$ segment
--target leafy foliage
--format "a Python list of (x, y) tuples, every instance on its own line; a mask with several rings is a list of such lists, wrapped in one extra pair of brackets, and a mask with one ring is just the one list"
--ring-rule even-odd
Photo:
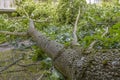
[[(53, 4), (51, 0), (48, 0), (48, 2), (44, 2), (36, 3), (30, 0), (25, 0), (22, 2), (18, 2), (17, 4), (18, 6), (17, 11), (16, 13), (12, 13), (12, 17), (10, 17), (6, 14), (0, 15), (0, 30), (15, 31), (19, 32), (24, 31), (26, 31), (28, 26), (28, 18), (31, 18), (35, 20), (35, 21), (39, 20), (43, 20), (47, 18), (50, 18), (48, 22), (38, 23), (40, 22), (35, 22), (35, 27), (36, 25), (37, 29), (41, 31), (46, 35), (52, 39), (57, 41), (66, 45), (70, 44), (70, 43), (72, 39), (72, 31), (75, 20), (78, 13), (79, 6), (80, 8), (80, 12), (81, 12), (79, 21), (78, 25), (78, 29), (77, 33), (79, 41), (82, 47), (86, 48), (95, 40), (97, 40), (97, 43), (96, 43), (94, 48), (99, 49), (112, 48), (120, 48), (120, 21), (120, 5), (118, 4), (113, 5), (113, 4), (104, 3), (100, 5), (96, 5), (94, 4), (92, 5), (86, 4), (85, 0), (59, 0), (58, 3)], [(31, 57), (33, 61), (43, 60), (41, 68), (43, 68), (47, 70), (44, 72), (48, 77), (47, 76), (48, 79), (57, 80), (62, 80), (58, 76), (54, 70), (51, 74), (50, 72), (51, 71), (47, 69), (52, 67), (51, 60), (47, 57), (45, 56), (43, 51), (39, 50), (36, 46), (32, 47), (34, 50), (34, 52)], [(10, 40), (16, 39), (18, 37), (6, 35), (1, 35), (0, 33), (0, 43)], [(105, 31), (106, 31), (105, 28), (108, 27), (109, 29), (107, 34), (103, 37), (102, 36)]]
[[(80, 41), (81, 44), (82, 42), (84, 47), (84, 45), (88, 46), (93, 40), (98, 40), (98, 43), (96, 45), (96, 49), (97, 47), (101, 48), (99, 47), (104, 48), (115, 48), (116, 42), (116, 41), (115, 37), (118, 38), (119, 38), (118, 34), (117, 36), (115, 36), (113, 32), (111, 34), (111, 31), (117, 30), (117, 31), (119, 30), (112, 27), (116, 25), (118, 28), (119, 26), (119, 24), (118, 23), (120, 18), (119, 15), (120, 15), (119, 12), (120, 7), (118, 6), (108, 5), (100, 6), (92, 5), (91, 7), (91, 4), (88, 8), (83, 20), (79, 23), (80, 27), (78, 32), (81, 32), (78, 34), (83, 35), (78, 37), (83, 40)], [(101, 37), (102, 35), (105, 31), (106, 26), (107, 27), (109, 28), (108, 34), (104, 37), (103, 38)], [(116, 46), (116, 48), (120, 47), (120, 46)], [(118, 44), (119, 42), (119, 41), (117, 42)], [(112, 36), (114, 35), (114, 37)]]
[(30, 18), (31, 18), (35, 20), (43, 20), (48, 19), (49, 21), (42, 23), (39, 24), (38, 22), (39, 27), (42, 26), (40, 27), (44, 26), (48, 26), (50, 23), (54, 23), (55, 22), (50, 19), (54, 19), (53, 20), (57, 17), (55, 17), (56, 13), (55, 14), (56, 10), (56, 7), (55, 9), (56, 5), (53, 4), (51, 0), (46, 1), (44, 2), (45, 1), (41, 2), (36, 2), (29, 0), (25, 0), (17, 3), (18, 4), (17, 11), (17, 15), (18, 13), (21, 17)]
[(58, 21), (62, 22), (60, 23), (73, 24), (74, 23), (78, 12), (80, 6), (81, 18), (83, 16), (86, 8), (86, 4), (85, 0), (70, 0), (72, 1), (68, 0), (60, 0), (58, 6), (57, 10), (57, 14), (59, 17), (58, 16)]
[[(0, 30), (3, 31), (8, 31), (15, 32), (26, 31), (28, 27), (28, 20), (27, 19), (23, 19), (18, 17), (13, 17), (15, 18), (11, 17), (11, 19), (7, 14), (3, 14), (1, 15), (0, 16)], [(14, 39), (18, 37), (17, 36), (13, 36), (9, 35), (0, 34), (1, 39), (0, 37), (0, 43), (5, 42), (3, 41), (8, 41), (9, 39), (9, 41)]]

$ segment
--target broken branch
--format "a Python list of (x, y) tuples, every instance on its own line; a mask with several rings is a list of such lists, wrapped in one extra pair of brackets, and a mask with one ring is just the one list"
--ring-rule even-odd
[(79, 6), (78, 14), (76, 18), (75, 24), (74, 25), (73, 34), (73, 38), (72, 45), (79, 45), (77, 36), (76, 31), (77, 33), (77, 27), (80, 15), (80, 8)]
[[(90, 45), (88, 49), (89, 50), (91, 50), (95, 44), (96, 44), (97, 40), (94, 40)], [(101, 37), (103, 38), (108, 32), (108, 26), (105, 30), (105, 31)]]
[(0, 34), (12, 35), (19, 36), (26, 36), (27, 34), (27, 32), (14, 32), (4, 31), (0, 31)]
[(23, 55), (22, 58), (20, 55), (20, 58), (16, 60), (12, 63), (0, 70), (0, 74), (1, 73), (9, 68), (14, 65), (18, 62), (23, 59)]

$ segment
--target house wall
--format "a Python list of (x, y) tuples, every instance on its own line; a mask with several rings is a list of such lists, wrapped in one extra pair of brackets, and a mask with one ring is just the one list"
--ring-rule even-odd
[(7, 7), (7, 9), (11, 8), (15, 8), (15, 1), (13, 0), (0, 0), (0, 9), (6, 9)]
[(85, 1), (89, 4), (94, 4), (95, 3), (96, 4), (101, 2), (103, 0), (87, 0)]

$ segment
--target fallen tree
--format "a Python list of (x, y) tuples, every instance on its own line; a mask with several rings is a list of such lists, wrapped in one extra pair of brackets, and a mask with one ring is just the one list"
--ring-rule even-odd
[[(57, 70), (61, 72), (65, 77), (68, 80), (120, 80), (120, 50), (118, 49), (114, 49), (94, 50), (86, 51), (90, 49), (85, 49), (81, 47), (78, 46), (78, 45), (70, 47), (65, 47), (64, 45), (57, 42), (49, 39), (44, 35), (40, 32), (35, 29), (34, 25), (32, 20), (30, 20), (29, 28), (27, 32), (27, 34), (25, 32), (23, 35), (27, 35), (31, 36), (35, 42), (36, 42), (38, 47), (39, 47), (44, 51), (45, 51), (48, 56), (53, 60), (53, 63)], [(16, 34), (18, 35), (22, 35), (22, 34), (18, 33), (20, 34)], [(5, 34), (9, 34), (9, 32), (8, 32)], [(12, 32), (11, 34), (13, 35)], [(2, 31), (1, 33), (3, 33)]]
[(69, 48), (65, 48), (64, 45), (48, 39), (43, 35), (42, 34), (42, 33), (37, 31), (34, 27), (33, 21), (31, 19), (29, 27), (30, 25), (28, 32), (29, 35), (33, 37), (33, 39), (38, 43), (36, 44), (46, 52), (48, 56), (52, 58), (54, 66), (69, 80), (113, 80), (119, 80), (120, 78), (120, 54), (119, 50), (103, 50), (97, 51), (99, 50), (94, 50), (88, 53), (86, 53), (86, 51), (81, 48), (75, 49), (73, 46), (73, 49)]

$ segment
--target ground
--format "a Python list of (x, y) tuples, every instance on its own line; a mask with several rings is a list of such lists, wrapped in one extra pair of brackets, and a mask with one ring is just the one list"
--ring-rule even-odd
[[(43, 76), (43, 71), (41, 69), (40, 65), (40, 61), (35, 62), (30, 59), (30, 55), (32, 52), (32, 50), (31, 49), (19, 50), (14, 47), (16, 46), (14, 46), (9, 43), (2, 43), (4, 44), (0, 44), (0, 80), (41, 80), (41, 79)], [(19, 42), (19, 44), (22, 43), (31, 43), (28, 41), (22, 41), (24, 42)]]

